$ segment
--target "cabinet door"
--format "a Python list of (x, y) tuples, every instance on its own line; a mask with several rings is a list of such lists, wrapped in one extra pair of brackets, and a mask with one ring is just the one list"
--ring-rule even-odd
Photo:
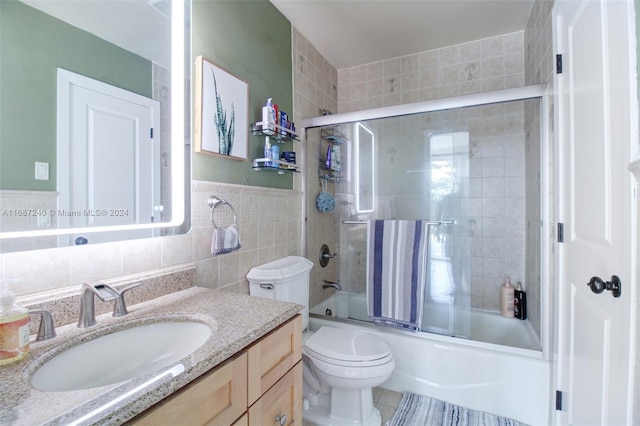
[(247, 426), (249, 425), (248, 420), (248, 413), (244, 413), (242, 417), (235, 422), (234, 421), (233, 426)]
[(301, 359), (302, 340), (302, 317), (298, 315), (248, 348), (248, 404), (251, 405)]
[(222, 364), (176, 393), (148, 410), (130, 424), (137, 425), (176, 425), (180, 424), (189, 425), (230, 425), (246, 411), (247, 405), (247, 354), (243, 352)]
[(257, 401), (249, 409), (249, 426), (258, 426), (283, 424), (290, 425), (302, 425), (302, 363), (300, 360), (296, 365)]

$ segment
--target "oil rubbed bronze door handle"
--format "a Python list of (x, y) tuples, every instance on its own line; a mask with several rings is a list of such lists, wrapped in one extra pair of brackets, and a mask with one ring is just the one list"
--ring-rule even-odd
[(613, 296), (617, 298), (621, 296), (621, 282), (618, 276), (614, 275), (611, 277), (611, 281), (604, 281), (598, 277), (592, 277), (590, 281), (587, 284), (591, 289), (592, 292), (599, 294), (607, 290), (611, 291)]

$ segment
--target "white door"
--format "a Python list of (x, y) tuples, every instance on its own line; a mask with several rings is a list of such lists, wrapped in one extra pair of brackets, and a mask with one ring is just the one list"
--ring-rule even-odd
[[(634, 336), (635, 313), (633, 309), (635, 286), (632, 269), (632, 178), (626, 167), (631, 163), (633, 125), (638, 117), (631, 117), (632, 68), (635, 64), (635, 54), (631, 49), (630, 39), (633, 35), (633, 5), (631, 1), (558, 0), (553, 11), (555, 53), (562, 55), (562, 73), (556, 75), (556, 121), (558, 167), (558, 221), (564, 224), (564, 243), (558, 244), (557, 343), (556, 386), (562, 393), (562, 411), (556, 411), (556, 424), (595, 425), (615, 426), (631, 424)], [(614, 274), (622, 281), (621, 297), (614, 297), (611, 290), (595, 294), (587, 284), (593, 276), (609, 282)]]
[[(159, 107), (158, 102), (97, 81), (61, 70), (67, 84), (62, 83), (62, 92), (68, 96), (68, 115), (60, 115), (61, 126), (68, 125), (68, 145), (61, 140), (59, 153), (58, 184), (60, 196), (58, 210), (58, 226), (73, 227), (87, 227), (148, 224), (157, 219), (153, 208), (160, 203), (160, 143), (152, 134), (152, 129), (158, 135)], [(152, 236), (152, 230), (124, 231), (118, 238)], [(104, 234), (81, 234), (91, 243), (107, 241)], [(72, 243), (78, 235), (71, 235)]]

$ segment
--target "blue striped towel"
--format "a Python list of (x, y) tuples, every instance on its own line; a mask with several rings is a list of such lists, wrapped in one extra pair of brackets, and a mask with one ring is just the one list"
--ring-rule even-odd
[(389, 326), (418, 332), (421, 326), (423, 311), (424, 292), (428, 273), (428, 244), (429, 226), (422, 221), (396, 220), (373, 220), (368, 223), (367, 289), (368, 315), (375, 324)]

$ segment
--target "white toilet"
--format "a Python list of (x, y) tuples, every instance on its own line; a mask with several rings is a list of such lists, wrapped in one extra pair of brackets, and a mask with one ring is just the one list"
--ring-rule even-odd
[[(304, 419), (322, 426), (344, 426), (348, 425), (379, 426), (381, 422), (380, 412), (373, 406), (372, 388), (381, 384), (391, 375), (395, 366), (393, 356), (389, 347), (383, 340), (367, 331), (333, 327), (322, 327), (315, 332), (306, 332), (303, 336), (303, 370), (304, 384), (303, 395), (304, 399), (303, 414)], [(247, 275), (251, 295), (292, 302), (304, 305), (303, 318), (303, 330), (308, 329), (309, 297), (309, 276), (313, 263), (302, 257), (290, 256), (252, 268)]]

